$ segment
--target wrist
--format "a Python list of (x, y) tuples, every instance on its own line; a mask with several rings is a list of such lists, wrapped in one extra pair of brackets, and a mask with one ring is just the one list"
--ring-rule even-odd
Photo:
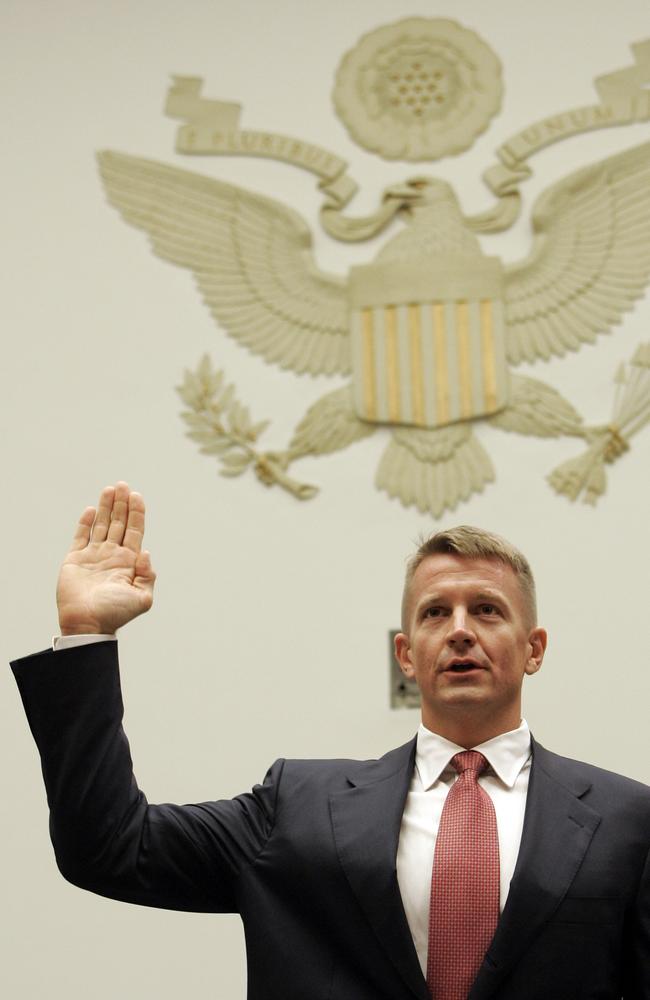
[(114, 632), (113, 624), (99, 620), (96, 616), (92, 615), (84, 608), (68, 608), (61, 606), (58, 609), (59, 635), (64, 636), (106, 634)]
[(59, 625), (59, 635), (64, 636), (95, 635), (112, 634), (112, 630), (108, 629), (104, 629), (86, 624), (82, 624), (73, 626), (66, 626), (61, 623)]
[(59, 635), (64, 636), (106, 634), (114, 632), (114, 626), (112, 621), (102, 620), (102, 616), (95, 613), (94, 609), (91, 609), (86, 601), (62, 601), (58, 600), (57, 607), (59, 630)]

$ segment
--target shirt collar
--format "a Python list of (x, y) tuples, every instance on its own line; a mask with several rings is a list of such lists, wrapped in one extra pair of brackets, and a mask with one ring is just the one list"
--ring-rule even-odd
[[(517, 729), (501, 734), (473, 748), (483, 754), (498, 777), (509, 788), (513, 787), (517, 777), (531, 755), (531, 744), (530, 731), (526, 720), (522, 720)], [(424, 789), (431, 788), (449, 765), (452, 757), (464, 748), (429, 730), (421, 723), (417, 735), (417, 744), (415, 765)]]

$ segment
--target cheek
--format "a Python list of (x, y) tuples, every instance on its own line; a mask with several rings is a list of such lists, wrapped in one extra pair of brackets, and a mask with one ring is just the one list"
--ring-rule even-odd
[(426, 637), (414, 645), (413, 650), (413, 662), (417, 665), (419, 670), (427, 670), (436, 662), (440, 652), (440, 644), (430, 637)]
[(507, 681), (520, 683), (525, 672), (529, 657), (528, 649), (523, 646), (513, 649), (511, 646), (502, 650), (499, 662), (501, 666), (501, 672), (505, 680)]

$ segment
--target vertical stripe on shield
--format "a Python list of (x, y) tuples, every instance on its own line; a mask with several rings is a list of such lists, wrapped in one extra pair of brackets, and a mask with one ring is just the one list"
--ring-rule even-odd
[(361, 313), (361, 337), (363, 384), (363, 410), (369, 420), (376, 420), (375, 364), (374, 336), (373, 325), (373, 310), (364, 308)]
[(456, 308), (456, 324), (458, 351), (458, 369), (460, 396), (458, 417), (465, 418), (471, 417), (473, 412), (472, 403), (471, 368), (470, 327), (469, 307), (467, 301), (459, 301)]
[(409, 336), (412, 414), (413, 423), (419, 426), (425, 426), (423, 378), (422, 357), (422, 342), (421, 305), (411, 304), (408, 307), (408, 330)]
[(384, 318), (385, 323), (386, 361), (388, 420), (392, 422), (399, 422), (401, 415), (400, 403), (399, 372), (398, 336), (396, 306), (386, 306)]
[(442, 425), (448, 422), (450, 418), (450, 401), (446, 335), (445, 330), (445, 309), (443, 303), (437, 302), (432, 305), (435, 368), (434, 366), (435, 382), (436, 418), (435, 424)]
[(481, 355), (483, 362), (483, 377), (485, 406), (488, 411), (495, 410), (497, 406), (497, 378), (494, 337), (493, 313), (491, 300), (481, 300), (480, 305), (480, 325), (482, 342), (481, 347)]

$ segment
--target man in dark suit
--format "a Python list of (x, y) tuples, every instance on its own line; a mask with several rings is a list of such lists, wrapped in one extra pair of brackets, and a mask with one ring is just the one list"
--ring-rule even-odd
[(405, 674), (416, 679), (422, 695), (422, 723), (415, 740), (375, 761), (277, 761), (262, 784), (235, 799), (187, 806), (149, 805), (134, 780), (123, 718), (114, 631), (151, 606), (155, 578), (148, 554), (141, 550), (144, 527), (143, 499), (121, 483), (102, 492), (98, 507), (84, 510), (58, 582), (61, 636), (55, 648), (12, 664), (40, 753), (51, 813), (51, 833), (59, 868), (69, 881), (106, 896), (146, 905), (205, 912), (240, 912), (246, 932), (250, 1000), (576, 1000), (650, 1000), (650, 789), (641, 783), (550, 753), (532, 738), (520, 714), (522, 678), (541, 667), (547, 635), (536, 623), (534, 582), (525, 558), (504, 539), (469, 527), (434, 534), (410, 562), (404, 594), (402, 631), (396, 638), (396, 655)]

